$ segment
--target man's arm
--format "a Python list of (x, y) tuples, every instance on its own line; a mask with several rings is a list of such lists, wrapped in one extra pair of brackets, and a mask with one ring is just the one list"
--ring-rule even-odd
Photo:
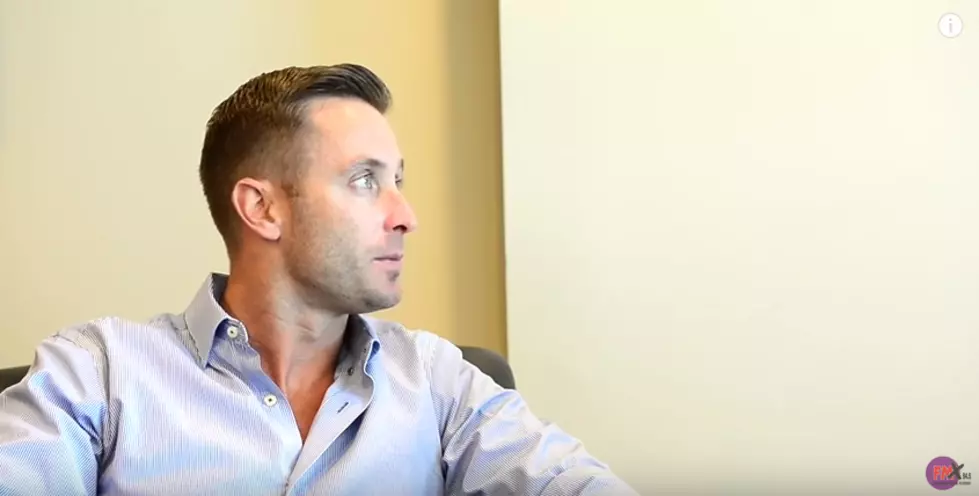
[(36, 351), (35, 360), (24, 381), (0, 393), (0, 495), (67, 494), (97, 494), (98, 460), (101, 451), (101, 433), (106, 410), (104, 387), (91, 352), (64, 336), (55, 336), (43, 341)]
[(431, 359), (433, 396), (442, 426), (443, 465), (446, 493), (452, 495), (485, 494), (557, 495), (636, 495), (633, 490), (611, 472), (607, 466), (590, 455), (579, 441), (552, 424), (535, 417), (517, 391), (504, 390), (474, 366), (464, 360), (459, 349), (444, 339), (437, 338)]

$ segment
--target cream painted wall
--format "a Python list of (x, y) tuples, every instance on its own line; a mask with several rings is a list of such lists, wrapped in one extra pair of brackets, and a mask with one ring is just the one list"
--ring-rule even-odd
[(396, 103), (391, 116), (407, 160), (407, 193), (421, 220), (421, 229), (409, 239), (404, 302), (383, 315), (439, 333), (459, 343), (505, 350), (500, 189), (498, 42), (496, 2), (435, 0), (346, 2), (227, 0), (152, 2), (113, 0), (27, 2), (0, 0), (0, 208), (5, 214), (0, 236), (0, 367), (30, 362), (36, 342), (62, 327), (108, 314), (141, 319), (162, 311), (182, 311), (208, 270), (227, 270), (222, 244), (210, 222), (195, 172), (204, 126), (210, 110), (249, 76), (282, 66), (355, 61), (375, 69), (391, 85)]
[[(949, 455), (979, 479), (979, 115), (979, 3), (966, 1), (827, 0), (806, 2), (759, 0), (685, 2), (501, 0), (500, 12), (509, 355), (521, 390), (535, 411), (569, 429), (645, 494), (855, 494), (876, 495), (935, 494), (923, 475), (931, 458)], [(937, 20), (947, 11), (959, 12), (966, 28), (958, 39), (941, 37)], [(975, 485), (948, 492), (976, 493)]]

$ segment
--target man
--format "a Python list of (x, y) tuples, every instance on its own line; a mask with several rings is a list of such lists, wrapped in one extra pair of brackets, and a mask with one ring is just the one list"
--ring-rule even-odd
[(603, 464), (589, 455), (576, 439), (534, 416), (516, 391), (503, 389), (463, 359), (458, 348), (438, 336), (361, 315), (398, 304), (405, 235), (416, 229), (416, 219), (401, 190), (405, 164), (385, 115), (391, 101), (388, 89), (376, 75), (362, 66), (346, 64), (326, 67), (288, 68), (261, 75), (244, 84), (215, 110), (206, 129), (199, 171), (210, 212), (230, 254), (230, 275), (210, 274), (183, 314), (161, 314), (144, 324), (108, 317), (64, 330), (42, 342), (27, 378), (0, 396), (0, 494), (211, 494), (218, 495), (321, 494), (634, 494)]

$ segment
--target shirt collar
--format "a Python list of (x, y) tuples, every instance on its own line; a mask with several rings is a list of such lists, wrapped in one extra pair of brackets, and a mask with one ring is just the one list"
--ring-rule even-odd
[[(244, 326), (225, 311), (219, 302), (223, 295), (227, 285), (228, 276), (220, 273), (212, 273), (207, 276), (183, 314), (186, 325), (196, 348), (198, 362), (202, 367), (207, 364), (215, 338), (230, 322), (244, 329)], [(367, 361), (378, 352), (380, 345), (375, 327), (372, 321), (359, 315), (350, 315), (343, 341), (343, 352), (362, 361), (362, 367), (366, 369)]]
[(378, 353), (380, 346), (375, 327), (371, 321), (359, 315), (350, 315), (348, 321), (344, 336), (341, 355), (338, 359), (338, 363), (342, 364), (348, 359), (352, 359), (354, 364), (362, 372), (369, 375), (367, 368), (369, 360)]

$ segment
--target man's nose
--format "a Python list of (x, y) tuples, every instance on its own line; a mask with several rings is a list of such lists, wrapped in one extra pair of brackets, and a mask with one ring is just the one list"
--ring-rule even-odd
[(416, 230), (418, 222), (414, 212), (406, 198), (400, 190), (392, 190), (388, 195), (388, 200), (387, 204), (388, 210), (384, 227), (386, 231), (392, 231), (399, 230), (407, 234)]

